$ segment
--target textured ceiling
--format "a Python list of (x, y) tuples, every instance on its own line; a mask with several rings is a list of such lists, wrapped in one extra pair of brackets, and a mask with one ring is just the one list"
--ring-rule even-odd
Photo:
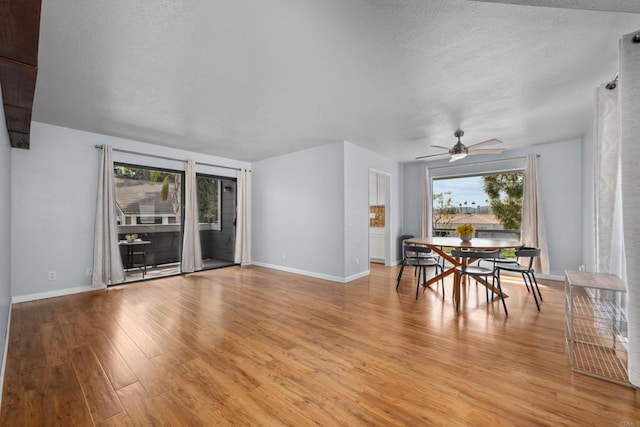
[[(595, 87), (614, 77), (618, 62), (618, 39), (624, 34), (640, 30), (640, 14), (506, 4), (483, 1), (445, 0), (267, 0), (190, 0), (114, 0), (106, 1), (42, 0), (39, 66), (33, 120), (247, 161), (256, 160), (343, 139), (400, 161), (411, 161), (417, 156), (441, 152), (428, 145), (454, 145), (453, 130), (462, 127), (466, 145), (494, 137), (503, 140), (505, 149), (581, 136), (591, 112)], [(547, 1), (548, 5), (600, 9), (607, 2), (612, 10), (632, 10), (637, 1)]]

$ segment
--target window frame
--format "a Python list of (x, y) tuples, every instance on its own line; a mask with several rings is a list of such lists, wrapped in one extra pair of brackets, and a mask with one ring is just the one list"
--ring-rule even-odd
[[(438, 229), (434, 221), (435, 206), (434, 205), (434, 181), (449, 180), (462, 178), (479, 177), (490, 175), (494, 175), (516, 173), (521, 173), (523, 180), (523, 186), (526, 179), (525, 167), (513, 167), (515, 168), (501, 169), (489, 171), (464, 173), (438, 176), (434, 177), (430, 177), (431, 202), (431, 218), (428, 219), (431, 221), (431, 228), (434, 232)], [(517, 234), (518, 236), (517, 241), (522, 237), (522, 224), (519, 230), (507, 230), (503, 229), (501, 230), (481, 229), (477, 228), (476, 235), (477, 236), (478, 232), (482, 232), (508, 235), (509, 234)]]

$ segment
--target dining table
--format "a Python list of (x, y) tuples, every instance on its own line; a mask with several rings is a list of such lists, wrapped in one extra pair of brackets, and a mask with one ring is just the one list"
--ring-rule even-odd
[[(459, 258), (451, 256), (445, 249), (494, 250), (501, 249), (516, 249), (524, 246), (522, 242), (510, 240), (479, 238), (473, 238), (468, 241), (464, 241), (457, 237), (428, 237), (424, 238), (416, 237), (405, 240), (408, 244), (423, 245), (427, 246), (450, 264), (449, 268), (443, 268), (442, 272), (436, 275), (424, 283), (424, 286), (429, 286), (450, 275), (455, 273), (456, 268), (474, 261), (468, 258)], [(457, 311), (460, 305), (460, 294), (461, 280), (454, 280), (453, 300)], [(490, 283), (483, 278), (478, 276), (472, 276), (480, 283), (496, 294), (498, 293), (497, 289)], [(503, 292), (503, 296), (507, 299), (508, 295)]]

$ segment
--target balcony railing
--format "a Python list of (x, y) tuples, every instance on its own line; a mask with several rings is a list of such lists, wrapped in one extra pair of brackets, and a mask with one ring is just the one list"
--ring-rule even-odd
[[(486, 229), (476, 229), (475, 237), (480, 238), (495, 239), (519, 241), (521, 237), (521, 231), (519, 230)], [(433, 236), (444, 237), (453, 237), (457, 236), (455, 232), (455, 228), (433, 228)]]
[[(145, 246), (147, 265), (150, 267), (179, 262), (181, 253), (181, 224), (139, 224), (137, 225), (118, 225), (118, 240), (124, 240), (127, 234), (137, 234), (139, 239), (152, 242)], [(234, 263), (234, 240), (216, 230), (210, 229), (209, 224), (202, 224), (200, 228), (201, 251), (203, 259), (214, 259)], [(125, 247), (120, 248), (124, 256)]]

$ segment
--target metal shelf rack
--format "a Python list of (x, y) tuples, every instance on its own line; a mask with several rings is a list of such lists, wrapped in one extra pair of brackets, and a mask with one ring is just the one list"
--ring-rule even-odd
[(626, 315), (619, 303), (621, 294), (626, 292), (626, 285), (616, 275), (578, 271), (565, 271), (565, 328), (569, 357), (572, 371), (632, 387), (628, 379), (627, 367), (628, 355), (623, 335), (627, 327)]

